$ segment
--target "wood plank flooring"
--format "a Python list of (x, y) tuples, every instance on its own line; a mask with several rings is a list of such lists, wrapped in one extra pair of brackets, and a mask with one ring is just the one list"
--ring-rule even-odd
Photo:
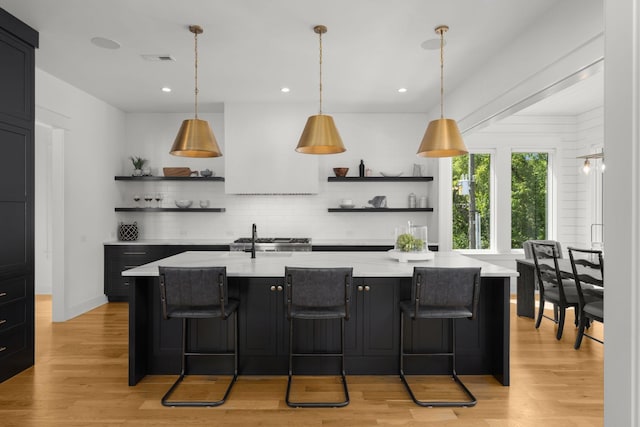
[[(286, 377), (240, 376), (226, 405), (215, 408), (164, 408), (159, 400), (175, 378), (170, 376), (148, 376), (136, 387), (127, 386), (127, 303), (110, 303), (64, 323), (51, 323), (51, 298), (39, 295), (36, 300), (36, 366), (0, 384), (0, 426), (180, 426), (197, 425), (220, 426), (429, 426), (484, 426), (499, 427), (603, 426), (603, 345), (588, 339), (584, 340), (580, 351), (572, 349), (576, 333), (572, 322), (573, 314), (569, 312), (563, 340), (555, 340), (555, 324), (545, 319), (537, 331), (532, 320), (515, 316), (515, 304), (511, 308), (511, 387), (504, 387), (489, 376), (464, 376), (463, 380), (479, 400), (474, 408), (421, 408), (411, 402), (398, 378), (394, 376), (348, 376), (351, 405), (338, 409), (292, 409), (284, 403)], [(322, 380), (301, 378), (293, 391), (311, 390), (321, 392), (323, 398), (338, 396), (339, 384), (334, 377)], [(221, 390), (227, 378), (195, 378), (193, 390), (199, 391), (200, 384)], [(427, 394), (435, 389), (441, 394), (440, 381), (418, 378), (414, 383)], [(603, 326), (596, 323), (594, 334), (603, 336)]]

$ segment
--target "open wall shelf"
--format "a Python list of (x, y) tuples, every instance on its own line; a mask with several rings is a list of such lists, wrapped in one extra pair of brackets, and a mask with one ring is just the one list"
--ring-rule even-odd
[(328, 182), (412, 182), (424, 182), (433, 181), (433, 176), (417, 177), (405, 177), (399, 176), (401, 177), (328, 177)]
[(224, 181), (224, 177), (217, 177), (183, 176), (115, 176), (115, 180), (120, 181), (204, 181)]
[(329, 208), (327, 212), (432, 212), (434, 208)]
[(225, 208), (161, 208), (155, 208), (133, 207), (116, 207), (115, 210), (117, 212), (225, 212)]

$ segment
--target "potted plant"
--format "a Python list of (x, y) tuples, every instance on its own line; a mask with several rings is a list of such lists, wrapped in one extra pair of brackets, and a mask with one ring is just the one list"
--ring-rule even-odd
[(140, 157), (134, 156), (133, 156), (129, 158), (131, 160), (134, 167), (134, 171), (133, 175), (136, 176), (142, 176), (142, 169), (147, 160)]

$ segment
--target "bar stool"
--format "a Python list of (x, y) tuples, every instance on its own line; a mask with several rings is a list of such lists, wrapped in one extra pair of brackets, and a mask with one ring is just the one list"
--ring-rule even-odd
[[(285, 267), (285, 276), (287, 317), (289, 321), (289, 359), (288, 380), (285, 400), (289, 407), (343, 407), (349, 404), (349, 395), (346, 381), (345, 370), (344, 340), (345, 332), (345, 320), (349, 320), (349, 309), (352, 285), (352, 268), (309, 268)], [(307, 356), (341, 357), (341, 378), (345, 399), (338, 402), (291, 402), (290, 395), (293, 373), (293, 357), (304, 357)], [(340, 318), (341, 323), (340, 328), (341, 340), (340, 353), (297, 353), (293, 351), (293, 319), (310, 319), (323, 320)]]
[[(400, 301), (401, 316), (400, 323), (401, 327), (400, 336), (400, 377), (413, 401), (420, 406), (436, 406), (440, 407), (465, 406), (474, 406), (478, 401), (460, 379), (457, 374), (455, 365), (456, 349), (455, 319), (462, 318), (474, 319), (477, 310), (480, 288), (480, 268), (446, 268), (414, 267), (411, 295), (411, 300)], [(470, 399), (466, 401), (423, 401), (417, 399), (408, 382), (404, 372), (404, 356), (412, 356), (435, 357), (443, 356), (451, 358), (451, 376)], [(405, 353), (404, 348), (404, 319), (405, 315), (414, 321), (421, 319), (449, 319), (450, 351), (434, 353)]]
[[(162, 398), (161, 403), (165, 406), (219, 406), (225, 402), (237, 378), (238, 364), (238, 323), (237, 310), (240, 302), (228, 298), (227, 285), (226, 267), (165, 267), (159, 266), (159, 278), (162, 309), (164, 319), (182, 318), (182, 334), (181, 371), (179, 377)], [(169, 401), (168, 399), (185, 377), (186, 361), (189, 356), (234, 356), (234, 369), (233, 376), (221, 400), (213, 401)], [(192, 319), (219, 318), (225, 319), (234, 314), (234, 352), (216, 353), (191, 351), (187, 349), (188, 324), (187, 320)]]

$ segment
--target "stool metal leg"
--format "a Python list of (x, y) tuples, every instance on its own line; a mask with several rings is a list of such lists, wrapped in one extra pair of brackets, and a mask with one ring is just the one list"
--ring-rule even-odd
[[(400, 376), (403, 383), (413, 401), (418, 405), (428, 407), (458, 407), (462, 406), (469, 407), (476, 405), (477, 400), (474, 396), (460, 379), (457, 374), (455, 364), (455, 336), (455, 319), (450, 319), (450, 326), (451, 352), (447, 353), (405, 353), (404, 348), (404, 314), (402, 311), (400, 322), (401, 326), (400, 341)], [(417, 399), (408, 382), (405, 376), (404, 369), (404, 356), (446, 356), (452, 358), (452, 368), (451, 375), (454, 380), (470, 399), (467, 401), (424, 401)]]
[[(163, 406), (202, 407), (221, 406), (226, 400), (230, 392), (232, 387), (237, 379), (238, 371), (238, 313), (236, 310), (233, 315), (234, 317), (234, 352), (216, 353), (187, 352), (187, 318), (182, 318), (182, 338), (181, 371), (179, 377), (162, 398), (161, 402)], [(186, 368), (186, 362), (187, 356), (234, 356), (234, 374), (221, 400), (214, 401), (168, 401), (171, 395), (184, 379)]]
[[(287, 405), (291, 407), (309, 407), (313, 408), (324, 407), (343, 407), (348, 405), (350, 401), (346, 379), (344, 344), (345, 342), (345, 319), (341, 317), (341, 346), (340, 353), (293, 353), (293, 318), (289, 318), (289, 361), (288, 380), (285, 400)], [(293, 356), (318, 356), (341, 357), (341, 378), (345, 399), (338, 402), (292, 402), (290, 399), (290, 392), (293, 374)]]

